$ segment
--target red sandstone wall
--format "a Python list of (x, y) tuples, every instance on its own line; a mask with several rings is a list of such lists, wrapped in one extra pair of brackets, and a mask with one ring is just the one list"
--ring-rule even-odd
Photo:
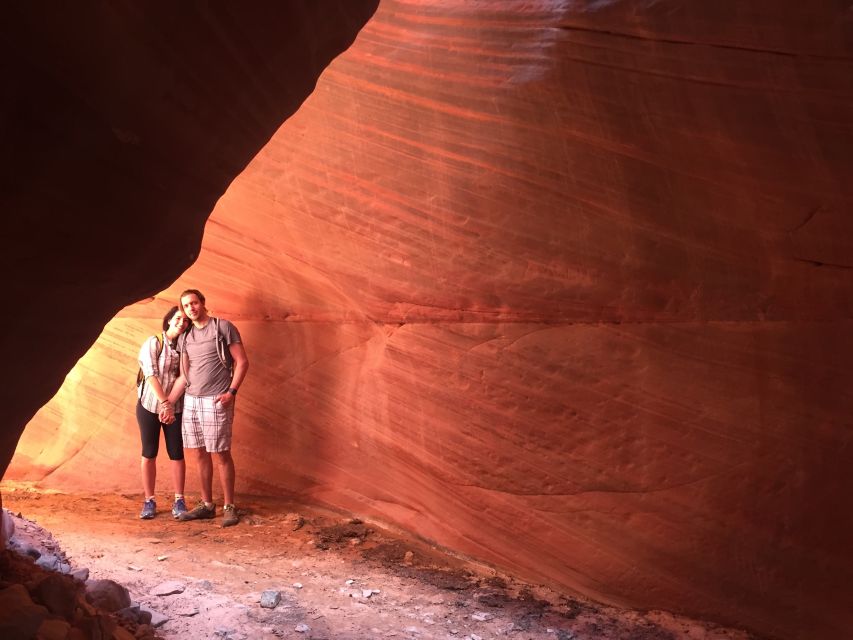
[(287, 491), (411, 529), (439, 543), (522, 574), (610, 602), (683, 611), (785, 638), (841, 637), (850, 627), (851, 519), (851, 363), (853, 112), (851, 13), (836, 3), (590, 3), (385, 0), (356, 43), (325, 72), (316, 90), (224, 194), (208, 223), (199, 261), (155, 301), (122, 310), (27, 429), (7, 476), (62, 489), (137, 490), (137, 451), (132, 385), (135, 351), (181, 288), (194, 285), (206, 292), (212, 312), (238, 322), (253, 366), (239, 400), (235, 454), (242, 493)]

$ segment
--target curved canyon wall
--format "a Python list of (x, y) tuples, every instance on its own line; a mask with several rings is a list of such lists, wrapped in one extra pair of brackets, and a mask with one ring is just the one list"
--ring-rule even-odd
[[(53, 398), (29, 422), (6, 477), (48, 488), (137, 491), (138, 438), (133, 414), (137, 347), (185, 286), (207, 294), (210, 311), (237, 322), (252, 361), (240, 394), (234, 452), (240, 493), (289, 493), (406, 528), (445, 546), (532, 579), (629, 607), (668, 608), (790, 639), (842, 636), (852, 623), (853, 15), (843, 4), (386, 0), (347, 52), (327, 67), (309, 100), (287, 120), (216, 203), (197, 260), (171, 287), (112, 318)], [(23, 386), (18, 378), (3, 386), (14, 406), (35, 409), (115, 309), (164, 286), (189, 261), (204, 202), (212, 203), (263, 134), (239, 126), (230, 109), (281, 99), (264, 94), (266, 75), (238, 105), (186, 88), (185, 100), (216, 105), (237, 159), (208, 130), (183, 140), (192, 170), (158, 147), (138, 160), (145, 183), (130, 184), (101, 157), (100, 175), (123, 214), (107, 216), (103, 206), (87, 217), (84, 195), (71, 192), (75, 225), (94, 223), (106, 251), (69, 254), (60, 229), (25, 244), (38, 268), (61, 281), (48, 295), (23, 286), (17, 352), (39, 355)], [(164, 265), (139, 246), (144, 220), (173, 221)], [(153, 98), (151, 124), (166, 150), (179, 129), (171, 126), (181, 110)], [(36, 202), (46, 222), (67, 219)], [(221, 54), (240, 58), (244, 39)]]

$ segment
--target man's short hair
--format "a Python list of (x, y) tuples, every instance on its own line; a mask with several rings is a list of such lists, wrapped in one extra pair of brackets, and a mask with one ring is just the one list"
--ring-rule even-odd
[(184, 297), (188, 295), (192, 294), (196, 295), (201, 303), (205, 305), (205, 298), (203, 294), (199, 290), (195, 289), (187, 289), (180, 294), (179, 298), (179, 302)]

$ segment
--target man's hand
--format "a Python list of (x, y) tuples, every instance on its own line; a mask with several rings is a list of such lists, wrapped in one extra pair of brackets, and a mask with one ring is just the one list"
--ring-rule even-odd
[(226, 392), (217, 396), (217, 399), (221, 405), (221, 406), (226, 407), (230, 405), (234, 400), (235, 396), (230, 393), (226, 391)]
[(170, 402), (166, 401), (160, 403), (158, 415), (161, 423), (166, 424), (170, 424), (175, 421), (174, 408)]

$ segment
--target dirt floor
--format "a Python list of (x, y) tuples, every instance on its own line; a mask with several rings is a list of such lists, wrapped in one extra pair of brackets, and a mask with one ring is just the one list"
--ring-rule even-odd
[[(159, 637), (227, 640), (289, 638), (363, 639), (370, 638), (485, 640), (504, 637), (520, 640), (749, 640), (749, 634), (659, 612), (635, 612), (604, 607), (516, 581), (489, 569), (446, 554), (421, 541), (321, 509), (258, 497), (240, 503), (241, 524), (221, 529), (220, 519), (179, 523), (170, 516), (168, 498), (158, 498), (159, 515), (151, 521), (137, 519), (141, 503), (138, 495), (69, 495), (3, 487), (3, 507), (51, 531), (73, 568), (89, 568), (90, 580), (108, 578), (127, 586), (133, 599), (168, 618), (155, 630)], [(260, 606), (264, 591), (280, 591), (280, 601), (273, 609)]]

